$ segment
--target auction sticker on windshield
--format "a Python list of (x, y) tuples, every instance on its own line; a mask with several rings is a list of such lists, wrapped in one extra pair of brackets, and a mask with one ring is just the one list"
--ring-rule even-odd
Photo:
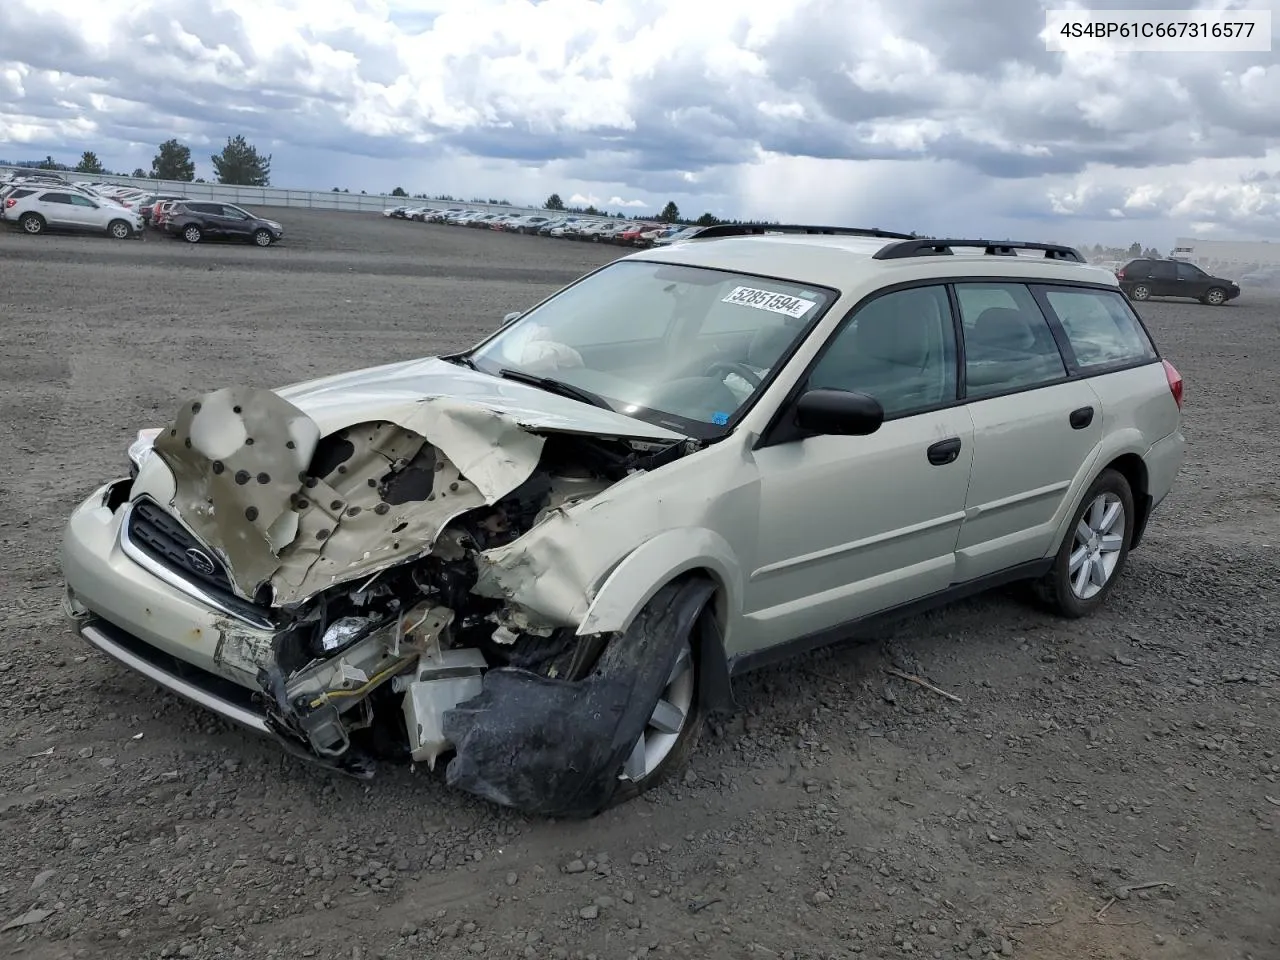
[(722, 298), (722, 302), (741, 305), (785, 315), (797, 319), (803, 316), (815, 305), (815, 301), (767, 290), (737, 285), (726, 297)]

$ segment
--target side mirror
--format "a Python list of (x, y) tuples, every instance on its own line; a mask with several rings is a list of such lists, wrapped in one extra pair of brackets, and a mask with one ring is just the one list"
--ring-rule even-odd
[(864, 393), (823, 388), (810, 390), (802, 395), (796, 404), (795, 415), (795, 425), (807, 433), (822, 435), (865, 436), (876, 432), (884, 421), (884, 411), (879, 401)]
[(505, 327), (517, 319), (522, 315), (520, 311), (515, 311), (507, 314), (503, 317), (500, 327)]

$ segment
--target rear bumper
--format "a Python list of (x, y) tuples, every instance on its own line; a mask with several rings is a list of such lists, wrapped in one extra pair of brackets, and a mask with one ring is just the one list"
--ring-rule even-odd
[(1144, 458), (1147, 474), (1147, 493), (1138, 506), (1137, 515), (1131, 542), (1131, 548), (1139, 545), (1143, 537), (1151, 515), (1171, 491), (1185, 456), (1185, 437), (1180, 429), (1151, 446)]

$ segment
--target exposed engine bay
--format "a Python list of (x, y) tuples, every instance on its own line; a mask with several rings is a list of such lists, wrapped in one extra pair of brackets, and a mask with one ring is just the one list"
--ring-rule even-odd
[[(376, 759), (410, 760), (433, 768), (463, 733), (458, 707), (480, 698), (493, 671), (507, 671), (504, 684), (574, 683), (595, 669), (612, 636), (576, 634), (577, 624), (525, 602), (498, 559), (519, 546), (519, 538), (557, 512), (590, 499), (635, 472), (653, 470), (700, 448), (698, 441), (661, 441), (524, 430), (506, 413), (441, 399), (418, 401), (394, 419), (359, 423), (322, 437), (315, 421), (279, 395), (263, 389), (218, 390), (187, 406), (154, 443), (154, 454), (174, 478), (168, 508), (216, 557), (212, 559), (249, 617), (226, 616), (217, 657), (225, 667), (254, 680), (269, 727), (294, 751), (356, 776), (371, 776)], [(144, 463), (133, 486), (135, 498), (169, 492)], [(476, 790), (507, 803), (509, 788), (490, 786)], [(615, 696), (624, 696), (618, 675), (611, 680)]]

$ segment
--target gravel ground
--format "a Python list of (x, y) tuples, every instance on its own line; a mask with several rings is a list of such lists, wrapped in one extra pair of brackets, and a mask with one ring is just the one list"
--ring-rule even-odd
[[(389, 770), (369, 784), (335, 780), (171, 697), (87, 648), (61, 620), (57, 545), (64, 517), (91, 486), (121, 470), (133, 430), (165, 421), (188, 394), (238, 382), (268, 385), (465, 345), (512, 311), (618, 254), (617, 249), (313, 211), (280, 211), (290, 239), (273, 250), (0, 233), (0, 329), (5, 358), (0, 408), (0, 764), (0, 952), (19, 957), (375, 958), (468, 957), (1106, 958), (1280, 958), (1280, 669), (1276, 548), (1280, 535), (1274, 359), (1280, 352), (1280, 299), (1245, 298), (1226, 308), (1152, 301), (1141, 312), (1187, 380), (1188, 465), (1105, 611), (1084, 623), (1052, 620), (1011, 590), (909, 622), (871, 642), (814, 654), (740, 683), (741, 714), (709, 730), (683, 779), (585, 824), (533, 821), (451, 792), (425, 771)], [(963, 698), (958, 704), (885, 674), (896, 664)]]

